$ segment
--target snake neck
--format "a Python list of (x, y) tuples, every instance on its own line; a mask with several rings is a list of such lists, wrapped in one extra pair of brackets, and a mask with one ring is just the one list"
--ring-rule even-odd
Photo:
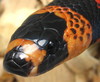
[(92, 26), (93, 35), (91, 44), (95, 43), (100, 37), (100, 8), (97, 7), (97, 2), (94, 0), (53, 0), (55, 1), (48, 5), (55, 5), (59, 6), (66, 7), (70, 8), (76, 12), (82, 15), (89, 21)]

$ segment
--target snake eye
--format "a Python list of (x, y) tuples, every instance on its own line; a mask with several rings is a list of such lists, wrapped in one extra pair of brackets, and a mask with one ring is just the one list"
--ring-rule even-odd
[(55, 41), (50, 41), (48, 44), (47, 48), (47, 52), (50, 54), (55, 54), (59, 47), (59, 43), (56, 39)]

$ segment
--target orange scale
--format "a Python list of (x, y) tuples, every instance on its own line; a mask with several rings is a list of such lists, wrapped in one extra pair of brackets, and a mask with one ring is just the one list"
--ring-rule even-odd
[(74, 14), (74, 18), (76, 18), (80, 20), (81, 16), (78, 14)]
[(45, 55), (46, 57), (46, 51), (44, 50), (38, 50), (34, 51), (32, 54), (28, 54), (29, 57), (25, 59), (27, 60), (25, 61), (32, 61), (35, 66), (37, 66), (43, 61), (44, 57)]
[(67, 19), (67, 20), (71, 20), (71, 16), (69, 14), (65, 14), (65, 15)]
[(31, 15), (40, 14), (45, 13), (49, 11), (46, 10), (39, 10), (37, 11)]
[(80, 22), (76, 22), (74, 19), (70, 19), (73, 21), (73, 24), (78, 24)]
[(85, 28), (84, 25), (86, 24), (83, 24), (80, 20), (80, 26), (81, 28)]
[(8, 45), (6, 53), (13, 49), (14, 48), (18, 46), (22, 46), (28, 44), (32, 45), (33, 44), (34, 44), (32, 41), (23, 39), (16, 39), (12, 41), (8, 44)]
[(67, 17), (63, 14), (65, 13), (55, 12), (54, 12), (56, 16), (57, 16), (64, 19)]
[(71, 23), (69, 22), (67, 22), (67, 27), (72, 28)]
[(82, 16), (81, 15), (81, 19), (85, 21), (85, 24), (90, 24), (88, 20), (87, 20)]

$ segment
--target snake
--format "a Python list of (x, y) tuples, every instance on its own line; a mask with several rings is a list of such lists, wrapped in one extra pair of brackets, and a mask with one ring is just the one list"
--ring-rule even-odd
[(92, 45), (97, 42), (100, 42), (100, 0), (54, 0), (46, 6), (39, 10), (38, 10), (30, 15), (14, 33), (12, 36), (7, 48), (3, 63), (4, 68), (9, 72), (15, 74), (25, 77), (30, 76), (36, 76), (42, 74), (67, 61), (74, 58), (79, 55), (88, 48)]

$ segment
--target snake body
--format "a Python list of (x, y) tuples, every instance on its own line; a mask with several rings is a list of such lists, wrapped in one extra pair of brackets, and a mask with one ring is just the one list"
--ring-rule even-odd
[(7, 49), (6, 54), (4, 61), (4, 66), (7, 71), (23, 76), (29, 76), (38, 75), (43, 73), (53, 68), (63, 62), (73, 58), (77, 56), (85, 50), (90, 46), (96, 42), (100, 40), (100, 0), (55, 0), (45, 7), (31, 14), (17, 30), (12, 36), (12, 37)]

